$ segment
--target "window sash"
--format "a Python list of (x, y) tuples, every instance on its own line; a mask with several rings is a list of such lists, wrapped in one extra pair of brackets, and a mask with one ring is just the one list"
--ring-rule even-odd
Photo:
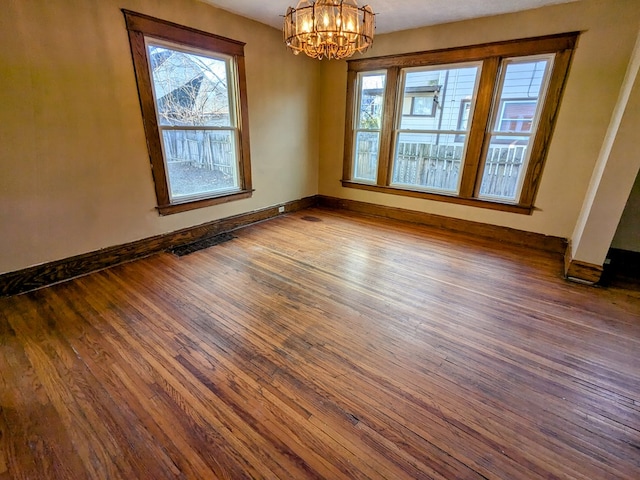
[[(169, 129), (161, 129), (163, 155), (165, 168), (167, 172), (167, 184), (171, 203), (181, 203), (239, 191), (239, 171), (237, 147), (237, 130), (229, 128), (203, 129), (188, 129), (173, 128)], [(204, 161), (211, 167), (217, 167), (207, 170), (202, 168), (203, 172), (199, 175), (222, 185), (213, 185), (197, 178), (188, 181), (192, 186), (189, 192), (180, 192), (185, 188), (181, 184), (180, 172), (176, 171), (174, 176), (171, 172), (181, 164), (197, 161), (201, 162), (200, 153), (202, 149), (207, 150)], [(195, 134), (199, 132), (203, 134), (201, 139), (175, 138), (172, 142), (165, 133), (175, 133), (186, 132)], [(219, 139), (215, 140), (205, 134), (208, 132), (228, 132), (229, 141)], [(175, 156), (168, 151), (169, 143), (172, 143)], [(225, 148), (224, 144), (229, 144), (230, 148)]]
[[(357, 75), (357, 106), (354, 110), (354, 127), (353, 132), (354, 144), (352, 177), (360, 182), (375, 183), (377, 179), (380, 154), (381, 133), (385, 110), (384, 100), (387, 75), (385, 71), (372, 71)], [(363, 118), (364, 109), (363, 104), (366, 98), (365, 92), (369, 91), (371, 99), (370, 110), (368, 118)], [(367, 79), (371, 79), (377, 84), (381, 81), (381, 85), (371, 85), (371, 88), (366, 88)], [(376, 102), (376, 97), (381, 97), (382, 101), (378, 106)], [(373, 78), (379, 77), (377, 83)], [(375, 135), (375, 142), (372, 141)], [(377, 128), (373, 128), (377, 124)]]
[[(462, 166), (466, 152), (469, 126), (464, 130), (457, 128), (460, 124), (458, 117), (460, 109), (454, 105), (469, 98), (473, 110), (483, 66), (481, 62), (461, 62), (419, 67), (401, 68), (399, 74), (400, 81), (397, 91), (395, 125), (393, 136), (393, 153), (390, 166), (391, 174), (389, 181), (389, 186), (437, 193), (447, 195), (459, 195), (462, 177)], [(413, 88), (428, 88), (435, 88), (438, 93), (439, 103), (434, 102), (434, 114), (428, 118), (413, 119), (403, 115), (404, 101)], [(420, 128), (421, 124), (425, 126), (432, 124), (431, 128)], [(449, 82), (450, 77), (460, 81)], [(400, 141), (403, 137), (409, 141)]]
[[(481, 199), (513, 203), (518, 203), (520, 197), (531, 155), (531, 144), (534, 140), (539, 123), (541, 112), (545, 101), (554, 60), (555, 54), (503, 58), (501, 62), (499, 78), (493, 101), (492, 115), (488, 123), (489, 129), (485, 153), (481, 159), (482, 164), (477, 197)], [(507, 73), (509, 65), (527, 64), (542, 61), (546, 62), (536, 97), (534, 114), (530, 121), (531, 125), (529, 131), (523, 132), (498, 130), (503, 121), (504, 112), (508, 101), (518, 101), (516, 97), (512, 100), (505, 96)], [(495, 156), (497, 138), (504, 138), (510, 146), (502, 150)], [(488, 175), (494, 175), (493, 184), (499, 184), (498, 188), (487, 191), (487, 186), (490, 182)], [(529, 89), (533, 83), (534, 70), (529, 85)], [(526, 149), (522, 150), (522, 146), (526, 141)], [(496, 157), (497, 161), (491, 162)]]
[[(237, 113), (236, 101), (236, 85), (232, 58), (226, 55), (217, 54), (200, 49), (186, 46), (145, 36), (145, 44), (147, 48), (147, 54), (151, 55), (151, 47), (160, 47), (172, 52), (176, 52), (206, 58), (216, 62), (222, 62), (224, 66), (224, 81), (226, 85), (226, 103), (221, 106), (227, 110), (228, 118), (226, 125), (219, 126), (203, 124), (183, 125), (168, 125), (162, 122), (159, 105), (158, 78), (150, 61), (148, 63), (156, 114), (158, 128), (161, 139), (161, 145), (170, 204), (182, 203), (238, 191), (240, 188), (238, 179), (239, 171), (237, 163), (239, 155), (238, 140), (238, 130), (236, 126)], [(173, 142), (165, 132), (184, 132), (195, 134), (208, 131), (223, 132), (228, 132), (232, 149), (230, 153), (231, 159), (227, 165), (219, 164), (225, 160), (213, 158), (197, 158), (193, 151), (202, 152), (211, 152), (210, 136), (202, 135), (202, 139), (182, 139), (181, 153), (188, 150), (186, 158), (171, 155), (168, 149), (169, 144), (178, 144), (177, 137)], [(221, 176), (225, 176), (223, 170), (228, 170), (231, 177), (231, 184), (218, 187), (212, 185), (206, 186), (197, 181), (182, 179), (178, 172), (172, 175), (172, 165), (192, 162), (216, 166)], [(192, 183), (188, 192), (179, 192), (185, 188), (181, 183)], [(221, 149), (214, 149), (227, 158)]]

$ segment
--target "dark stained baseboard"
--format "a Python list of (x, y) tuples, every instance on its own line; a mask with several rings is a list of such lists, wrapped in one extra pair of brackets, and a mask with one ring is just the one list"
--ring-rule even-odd
[[(173, 248), (227, 232), (280, 215), (279, 205), (262, 209), (217, 220), (204, 224), (173, 232), (99, 250), (6, 273), (0, 275), (0, 296), (9, 296), (37, 289), (106, 268), (141, 258)], [(285, 213), (306, 209), (316, 205), (317, 197), (313, 196), (282, 204)]]
[(600, 281), (603, 273), (603, 266), (593, 264), (574, 259), (572, 256), (571, 244), (567, 244), (566, 250), (564, 256), (564, 266), (565, 278), (571, 281), (589, 285), (594, 285)]
[[(227, 232), (261, 221), (270, 219), (279, 215), (278, 206), (263, 209), (213, 221), (208, 223), (145, 239), (34, 266), (0, 275), (0, 296), (9, 296), (37, 289), (119, 264), (124, 263)], [(515, 244), (552, 253), (565, 253), (567, 242), (564, 238), (549, 236), (498, 226), (410, 210), (320, 195), (316, 195), (284, 204), (285, 212), (292, 212), (306, 209), (318, 205), (326, 208), (339, 209), (386, 218), (405, 221), (468, 234), (473, 236), (487, 238), (503, 243)]]
[(601, 266), (573, 259), (565, 263), (565, 275), (568, 280), (589, 285), (594, 285), (600, 281), (603, 271), (603, 267)]
[(448, 217), (439, 215), (363, 202), (319, 195), (317, 205), (329, 208), (349, 210), (355, 212), (425, 225), (468, 234), (473, 236), (487, 238), (499, 242), (526, 246), (535, 249), (553, 253), (565, 254), (567, 242), (565, 238), (550, 236), (499, 226)]

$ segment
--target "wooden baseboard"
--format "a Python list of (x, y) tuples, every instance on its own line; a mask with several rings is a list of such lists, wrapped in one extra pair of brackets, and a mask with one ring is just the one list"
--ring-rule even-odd
[[(0, 296), (9, 296), (37, 289), (116, 265), (148, 256), (163, 251), (237, 229), (254, 223), (279, 216), (279, 205), (222, 219), (162, 235), (79, 255), (65, 259), (51, 262), (0, 275)], [(317, 205), (327, 208), (339, 209), (461, 232), (474, 236), (492, 239), (497, 242), (524, 245), (530, 248), (553, 253), (564, 253), (567, 245), (566, 239), (476, 222), (415, 211), (320, 195), (317, 195), (283, 204), (286, 213), (307, 209)], [(580, 267), (574, 265), (572, 272)]]
[(553, 253), (564, 254), (568, 240), (563, 238), (528, 232), (507, 227), (498, 226), (410, 210), (320, 195), (318, 199), (318, 205), (329, 208), (340, 209), (392, 219), (406, 221), (453, 231), (466, 233), (473, 236), (487, 238), (503, 243), (522, 245), (535, 249)]
[(566, 270), (565, 275), (568, 280), (591, 285), (598, 283), (602, 275), (603, 270), (602, 266), (576, 260), (571, 260)]
[(603, 270), (603, 266), (601, 266), (573, 259), (571, 253), (571, 248), (569, 244), (567, 247), (564, 258), (565, 270), (565, 277), (569, 280), (575, 282), (589, 285), (593, 285), (599, 282), (602, 276)]
[(280, 215), (279, 207), (283, 205), (285, 213), (306, 209), (316, 205), (318, 197), (312, 196), (259, 210), (217, 220), (208, 223), (153, 237), (121, 245), (114, 246), (64, 259), (43, 264), (0, 275), (0, 296), (9, 296), (33, 290), (116, 265), (141, 258), (182, 245), (227, 232)]

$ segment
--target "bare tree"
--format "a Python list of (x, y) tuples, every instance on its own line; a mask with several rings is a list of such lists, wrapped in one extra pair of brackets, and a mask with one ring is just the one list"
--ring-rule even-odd
[(161, 123), (166, 125), (185, 126), (198, 126), (211, 125), (222, 126), (229, 125), (229, 101), (226, 74), (226, 66), (223, 60), (207, 58), (193, 54), (170, 50), (162, 47), (152, 46), (150, 50), (158, 110)]

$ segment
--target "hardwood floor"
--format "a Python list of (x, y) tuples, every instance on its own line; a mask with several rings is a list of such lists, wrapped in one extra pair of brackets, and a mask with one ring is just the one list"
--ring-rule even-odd
[(236, 231), (234, 240), (179, 258), (167, 252), (24, 295), (0, 299), (0, 478), (133, 479), (198, 478), (367, 479), (640, 479), (640, 294), (624, 288), (593, 288), (562, 280), (562, 257), (408, 224), (322, 209), (309, 209)]

